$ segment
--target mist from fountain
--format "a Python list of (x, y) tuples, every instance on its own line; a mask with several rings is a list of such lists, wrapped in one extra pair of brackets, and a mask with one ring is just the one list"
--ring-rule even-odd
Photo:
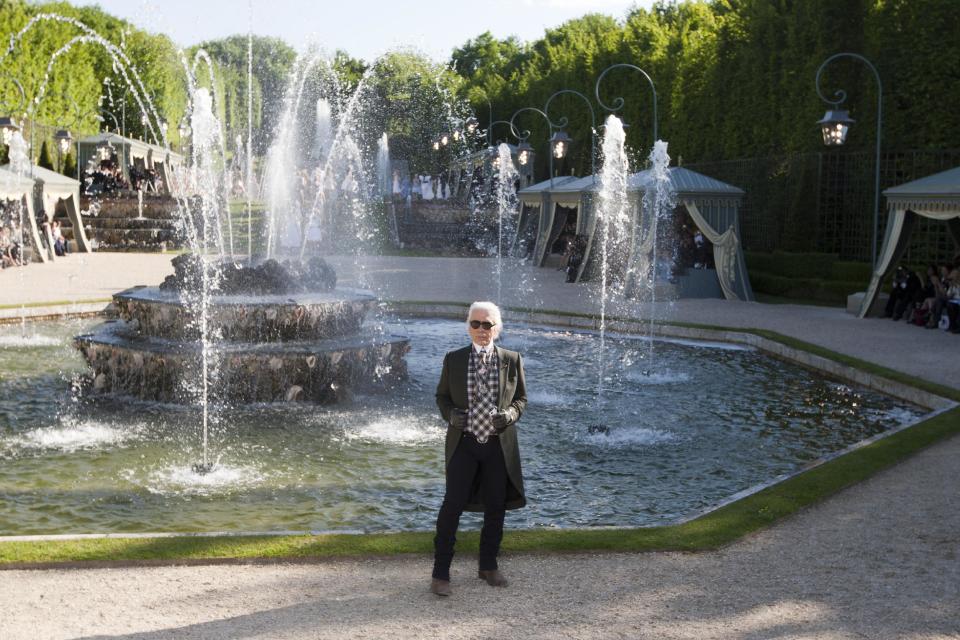
[[(266, 204), (265, 221), (267, 239), (264, 255), (268, 257), (297, 254), (303, 258), (308, 241), (307, 229), (321, 229), (318, 235), (328, 247), (333, 239), (333, 207), (341, 207), (338, 217), (350, 217), (345, 221), (352, 231), (362, 230), (364, 225), (355, 223), (365, 217), (369, 189), (363, 154), (354, 136), (355, 132), (361, 132), (359, 112), (366, 80), (370, 77), (373, 67), (367, 70), (352, 95), (344, 101), (340, 80), (327, 59), (319, 51), (311, 50), (298, 58), (289, 77), (284, 96), (284, 108), (267, 156), (265, 187)], [(303, 103), (314, 104), (312, 131), (304, 130)]]
[(669, 222), (675, 203), (675, 198), (668, 173), (670, 158), (667, 152), (667, 142), (657, 139), (648, 157), (649, 170), (643, 188), (641, 220), (647, 221), (649, 229), (644, 244), (634, 248), (635, 259), (629, 267), (627, 275), (628, 295), (632, 296), (633, 283), (638, 277), (642, 285), (640, 299), (649, 302), (650, 309), (648, 331), (647, 372), (652, 369), (654, 362), (654, 331), (656, 316), (657, 282), (668, 278), (674, 255), (672, 248), (674, 238), (662, 236), (660, 223)]
[(607, 119), (601, 147), (602, 163), (599, 176), (600, 182), (597, 204), (597, 220), (596, 233), (600, 233), (600, 309), (599, 330), (600, 334), (597, 371), (597, 401), (599, 406), (604, 402), (606, 321), (608, 302), (614, 293), (623, 293), (612, 279), (614, 272), (614, 261), (619, 264), (626, 258), (626, 243), (631, 234), (631, 219), (627, 187), (629, 172), (629, 163), (625, 147), (625, 133), (622, 120), (611, 114)]
[(391, 196), (392, 192), (390, 151), (389, 144), (389, 137), (385, 131), (378, 140), (377, 159), (377, 195), (382, 198)]
[[(636, 317), (638, 309), (646, 309), (648, 328), (644, 351), (636, 353), (644, 361), (643, 376), (655, 375), (654, 332), (657, 310), (658, 286), (672, 275), (673, 253), (670, 249), (674, 239), (664, 232), (671, 228), (662, 224), (670, 219), (675, 202), (668, 171), (670, 158), (667, 152), (667, 142), (656, 140), (648, 158), (648, 170), (631, 177), (623, 123), (614, 115), (607, 118), (602, 144), (602, 164), (597, 205), (595, 236), (599, 236), (600, 247), (599, 270), (600, 282), (599, 303), (600, 309), (596, 391), (598, 415), (602, 415), (606, 400), (606, 388), (612, 374), (606, 361), (606, 336), (608, 329), (608, 315)], [(618, 371), (634, 363), (634, 354), (626, 351), (617, 365)], [(639, 189), (643, 193), (638, 209), (631, 193)], [(590, 428), (597, 432), (608, 433), (606, 425), (595, 425)]]
[(502, 305), (503, 273), (504, 261), (509, 258), (507, 242), (511, 242), (515, 236), (518, 212), (518, 203), (516, 186), (519, 174), (513, 163), (510, 147), (503, 142), (497, 148), (496, 183), (497, 222), (497, 244), (495, 273), (497, 292), (496, 303)]
[(123, 78), (142, 114), (146, 119), (145, 123), (155, 142), (169, 148), (166, 132), (160, 124), (162, 121), (144, 84), (136, 68), (122, 48), (118, 47), (83, 22), (74, 18), (53, 13), (40, 13), (31, 18), (20, 31), (10, 37), (9, 46), (0, 58), (0, 65), (15, 51), (18, 44), (31, 29), (38, 25), (49, 21), (69, 24), (81, 30), (83, 35), (74, 37), (52, 55), (35, 98), (31, 103), (33, 109), (39, 105), (45, 93), (53, 67), (57, 59), (68, 52), (77, 44), (96, 44), (102, 47), (111, 58), (114, 70)]
[[(18, 181), (31, 175), (32, 169), (28, 151), (28, 146), (20, 131), (14, 131), (10, 137), (8, 145), (8, 156), (10, 172), (5, 179), (12, 180), (15, 176)], [(18, 220), (18, 228), (20, 252), (19, 260), (22, 266), (25, 262), (25, 235), (24, 202), (20, 199), (15, 202), (15, 215)], [(25, 305), (21, 305), (21, 336), (26, 340), (26, 314)], [(21, 267), (19, 274), (22, 287), (25, 275)], [(42, 247), (34, 247), (34, 251), (40, 251)]]
[(220, 197), (224, 168), (217, 162), (221, 145), (221, 124), (214, 114), (212, 97), (206, 89), (196, 89), (192, 96), (191, 128), (193, 133), (191, 176), (190, 182), (197, 190), (192, 194), (181, 194), (178, 212), (182, 231), (187, 240), (190, 251), (200, 260), (199, 281), (191, 283), (182, 298), (191, 312), (191, 319), (199, 335), (201, 369), (198, 383), (187, 378), (183, 381), (196, 398), (202, 412), (202, 463), (195, 468), (198, 473), (208, 473), (212, 467), (209, 458), (209, 435), (211, 423), (216, 419), (209, 397), (211, 381), (217, 379), (218, 361), (214, 356), (213, 346), (218, 336), (211, 323), (211, 301), (219, 287), (218, 273), (214, 268), (225, 256), (223, 225), (231, 225), (225, 201)]

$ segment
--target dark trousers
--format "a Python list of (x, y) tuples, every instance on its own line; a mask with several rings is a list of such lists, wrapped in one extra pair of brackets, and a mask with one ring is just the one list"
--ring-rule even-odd
[(502, 538), (505, 513), (506, 490), (508, 479), (502, 449), (497, 438), (492, 436), (485, 444), (478, 443), (472, 436), (463, 435), (448, 465), (446, 475), (446, 493), (437, 518), (435, 544), (435, 561), (432, 577), (449, 581), (449, 570), (453, 557), (459, 520), (467, 504), (474, 478), (478, 473), (482, 484), (485, 510), (479, 550), (479, 570), (494, 570), (498, 568), (497, 557)]

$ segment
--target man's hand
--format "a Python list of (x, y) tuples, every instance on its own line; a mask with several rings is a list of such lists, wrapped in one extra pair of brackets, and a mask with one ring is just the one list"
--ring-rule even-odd
[(492, 417), (492, 424), (497, 433), (501, 433), (511, 424), (515, 421), (514, 418), (512, 409), (509, 409), (505, 412), (497, 412)]
[(455, 408), (451, 410), (449, 423), (452, 427), (463, 430), (467, 425), (467, 411)]

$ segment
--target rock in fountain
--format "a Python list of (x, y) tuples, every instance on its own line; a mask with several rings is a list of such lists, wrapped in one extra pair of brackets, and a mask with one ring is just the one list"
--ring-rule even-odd
[[(406, 376), (405, 353), (410, 349), (406, 338), (361, 329), (365, 315), (377, 305), (377, 299), (367, 291), (335, 288), (336, 274), (325, 261), (315, 258), (304, 264), (268, 260), (255, 268), (228, 262), (213, 265), (220, 288), (211, 300), (209, 321), (214, 339), (208, 349), (218, 363), (211, 396), (228, 403), (292, 401), (327, 403), (347, 399), (353, 389), (392, 383)], [(92, 368), (94, 391), (152, 401), (192, 404), (195, 400), (189, 386), (202, 376), (200, 332), (186, 293), (204, 263), (197, 256), (185, 255), (174, 259), (176, 273), (159, 286), (128, 289), (113, 296), (120, 319), (103, 324), (93, 333), (76, 337), (74, 342)]]

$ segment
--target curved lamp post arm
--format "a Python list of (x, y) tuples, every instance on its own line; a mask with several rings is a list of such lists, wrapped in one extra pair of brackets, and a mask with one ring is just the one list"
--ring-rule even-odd
[(610, 66), (603, 71), (598, 78), (595, 85), (595, 94), (599, 105), (604, 109), (613, 113), (617, 112), (625, 105), (625, 101), (623, 97), (617, 97), (610, 106), (605, 104), (600, 96), (600, 86), (604, 77), (612, 70), (618, 68), (627, 68), (632, 69), (642, 74), (649, 84), (651, 89), (653, 101), (653, 124), (652, 128), (653, 132), (653, 142), (655, 143), (658, 138), (657, 94), (653, 80), (645, 71), (636, 65), (625, 63), (619, 63)]
[(20, 113), (23, 109), (27, 102), (26, 93), (22, 83), (17, 78), (7, 71), (0, 71), (0, 75), (6, 78), (13, 83), (20, 95), (20, 100), (16, 107), (10, 109), (10, 105), (5, 102), (0, 102), (0, 110), (9, 111), (11, 114), (16, 113)]
[[(878, 93), (882, 95), (882, 83), (878, 72), (874, 65), (866, 58), (859, 54), (847, 52), (841, 52), (833, 55), (827, 58), (820, 66), (817, 71), (815, 81), (815, 88), (818, 95), (824, 102), (836, 106), (842, 104), (847, 98), (846, 92), (842, 89), (838, 89), (834, 94), (837, 100), (831, 100), (825, 97), (820, 88), (822, 74), (826, 67), (834, 60), (845, 57), (856, 59), (864, 63), (870, 69), (874, 76), (878, 86)], [(879, 109), (879, 99), (878, 101), (878, 111)]]
[[(591, 121), (591, 176), (595, 176), (596, 172), (595, 164), (596, 148), (596, 134), (597, 130), (596, 121), (596, 114), (592, 104), (588, 98), (583, 94), (577, 91), (570, 89), (562, 89), (551, 95), (547, 100), (544, 107), (544, 113), (549, 115), (549, 108), (551, 103), (557, 96), (567, 94), (575, 95), (582, 99), (587, 105), (590, 113)], [(556, 126), (561, 129), (567, 126), (569, 121), (566, 116), (562, 116), (558, 121)]]
[[(524, 107), (514, 112), (509, 122), (512, 131), (516, 132), (518, 131), (514, 124), (516, 117), (520, 114), (527, 111), (534, 112), (542, 116), (546, 121), (548, 125), (548, 138), (557, 126), (549, 117), (546, 112), (534, 107)], [(552, 189), (553, 186), (553, 153), (551, 149), (549, 156), (549, 178)], [(531, 132), (528, 130), (523, 130), (520, 135), (514, 134), (520, 141), (526, 141)]]
[(117, 119), (115, 115), (109, 110), (105, 108), (101, 107), (99, 111), (98, 119), (102, 122), (106, 120), (103, 117), (104, 114), (108, 116), (113, 120), (115, 132), (119, 133), (119, 124)]
[[(497, 120), (490, 123), (487, 130), (489, 143), (487, 147), (492, 146), (492, 132), (495, 126), (499, 124), (504, 124), (510, 127), (510, 134), (519, 141), (525, 140), (516, 129), (511, 121)], [(529, 131), (526, 131), (527, 135), (529, 135)]]
[(839, 89), (833, 93), (836, 100), (831, 100), (825, 97), (820, 88), (822, 74), (826, 67), (835, 60), (841, 58), (852, 58), (865, 64), (873, 74), (877, 84), (877, 116), (876, 131), (875, 164), (874, 215), (873, 226), (871, 264), (874, 269), (877, 265), (877, 248), (879, 217), (880, 154), (881, 146), (882, 111), (882, 100), (883, 90), (881, 78), (875, 66), (866, 58), (859, 54), (848, 52), (841, 52), (828, 57), (818, 68), (815, 79), (815, 88), (819, 97), (825, 102), (836, 107), (843, 103), (847, 99), (847, 94), (843, 89)]
[(76, 100), (69, 93), (63, 93), (63, 97), (71, 103), (73, 107), (74, 114), (73, 120), (68, 124), (66, 125), (68, 129), (77, 127), (79, 123), (89, 116), (96, 114), (96, 109), (90, 109), (85, 111), (81, 108)]
[[(491, 131), (494, 123), (492, 103), (484, 89), (483, 91), (483, 99), (486, 103), (488, 107), (488, 126), (486, 129), (487, 147), (491, 146), (492, 142), (492, 135)], [(474, 117), (476, 114), (474, 111)]]

